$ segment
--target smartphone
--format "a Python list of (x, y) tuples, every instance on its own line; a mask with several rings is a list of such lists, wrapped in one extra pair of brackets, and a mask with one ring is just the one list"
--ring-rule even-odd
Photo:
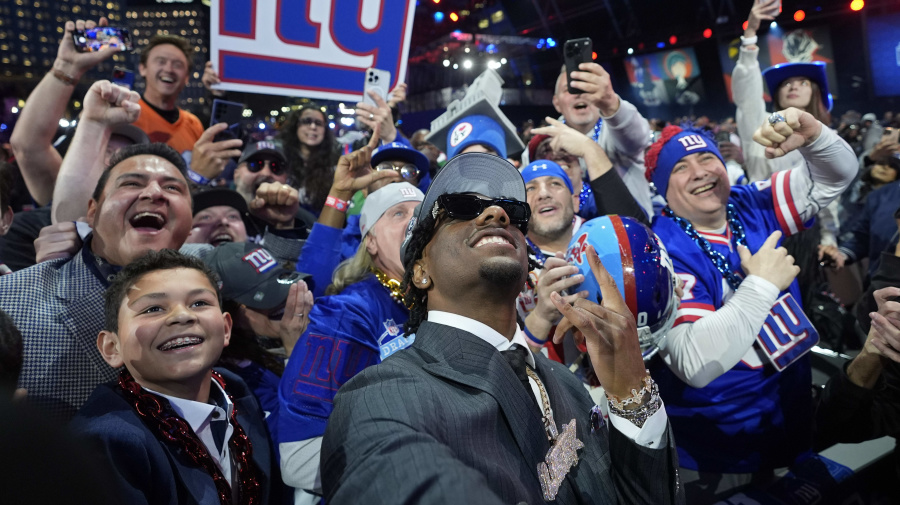
[(132, 51), (133, 47), (130, 33), (127, 28), (105, 27), (97, 27), (89, 30), (76, 30), (73, 34), (73, 39), (76, 49), (82, 52), (96, 52), (109, 47), (117, 48), (120, 51)]
[(243, 103), (234, 102), (218, 99), (213, 100), (210, 126), (224, 122), (228, 124), (228, 128), (222, 132), (216, 135), (214, 141), (218, 141), (231, 139), (240, 138), (240, 129), (243, 118), (243, 113), (246, 107)]
[(582, 90), (572, 87), (571, 82), (571, 73), (575, 71), (579, 71), (579, 63), (592, 62), (592, 42), (590, 38), (569, 39), (565, 44), (564, 49), (564, 58), (567, 76), (568, 90), (569, 94), (582, 94)]
[(716, 134), (715, 141), (716, 139), (717, 146), (721, 146), (722, 142), (730, 142), (730, 133), (726, 131), (721, 131)]
[(365, 76), (363, 98), (362, 102), (377, 107), (377, 103), (369, 96), (368, 91), (373, 89), (386, 103), (388, 99), (389, 88), (391, 80), (391, 75), (390, 71), (382, 70), (374, 68), (368, 68), (365, 72)]
[(119, 67), (115, 67), (112, 73), (112, 77), (111, 81), (115, 84), (121, 86), (126, 87), (129, 89), (133, 89), (135, 77), (133, 72), (124, 68)]
[(883, 138), (887, 138), (892, 143), (896, 143), (900, 142), (900, 129), (888, 127), (884, 129)]

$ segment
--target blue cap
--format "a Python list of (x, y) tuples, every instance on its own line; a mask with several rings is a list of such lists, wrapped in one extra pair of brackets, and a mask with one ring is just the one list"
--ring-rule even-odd
[(494, 120), (484, 115), (471, 115), (463, 118), (453, 125), (448, 133), (447, 142), (447, 157), (452, 158), (461, 152), (467, 147), (474, 144), (482, 144), (494, 150), (502, 158), (506, 158), (507, 154), (504, 128)]
[[(670, 175), (675, 165), (685, 156), (696, 153), (709, 152), (717, 156), (724, 166), (725, 162), (720, 153), (714, 140), (708, 137), (704, 131), (695, 129), (685, 129), (667, 140), (660, 150), (655, 165), (652, 169), (652, 180), (659, 194), (665, 198)], [(645, 161), (650, 161), (652, 157), (646, 156)], [(664, 138), (666, 132), (664, 129)]]
[(414, 149), (405, 144), (398, 142), (393, 142), (380, 146), (374, 150), (371, 158), (371, 165), (373, 168), (383, 161), (390, 160), (396, 160), (405, 161), (413, 164), (418, 168), (420, 175), (429, 172), (429, 162), (426, 156), (417, 150)]
[(780, 84), (792, 77), (805, 77), (816, 83), (820, 88), (823, 100), (829, 111), (833, 108), (833, 97), (829, 91), (826, 72), (826, 63), (821, 61), (815, 61), (804, 63), (786, 63), (775, 65), (764, 70), (762, 75), (767, 85), (770, 95), (775, 99)]
[(526, 185), (531, 181), (537, 178), (545, 176), (557, 177), (563, 180), (570, 192), (574, 194), (572, 182), (563, 168), (555, 162), (548, 160), (539, 160), (529, 164), (520, 171)]

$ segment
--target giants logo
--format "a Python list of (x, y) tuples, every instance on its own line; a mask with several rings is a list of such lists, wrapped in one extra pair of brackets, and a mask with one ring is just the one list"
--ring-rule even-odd
[(409, 0), (270, 0), (217, 0), (211, 7), (211, 57), (223, 83), (222, 89), (250, 92), (296, 96), (300, 89), (303, 96), (344, 101), (359, 101), (363, 91), (365, 70), (372, 67), (391, 71), (391, 89), (405, 73), (414, 12), (416, 2)]
[(277, 266), (277, 261), (272, 257), (270, 253), (264, 249), (256, 249), (242, 258), (242, 260), (251, 264), (256, 269), (257, 273), (263, 273)]
[(778, 371), (782, 370), (798, 359), (818, 343), (819, 337), (817, 332), (795, 299), (788, 293), (779, 298), (773, 306), (757, 338), (761, 348)]
[(340, 338), (321, 335), (309, 334), (303, 356), (294, 359), (302, 360), (303, 365), (294, 381), (293, 392), (300, 395), (312, 397), (331, 403), (335, 392), (348, 380), (365, 368), (378, 362), (378, 355), (371, 349), (358, 343)]
[(677, 139), (682, 145), (686, 151), (690, 151), (702, 148), (709, 147), (706, 141), (702, 135), (692, 134)]

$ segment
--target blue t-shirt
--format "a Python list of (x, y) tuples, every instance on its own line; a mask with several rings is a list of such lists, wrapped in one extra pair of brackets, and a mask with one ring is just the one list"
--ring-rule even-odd
[(409, 316), (409, 311), (392, 298), (389, 291), (372, 275), (361, 281), (346, 287), (341, 293), (317, 299), (310, 313), (310, 324), (295, 346), (279, 385), (279, 399), (281, 406), (278, 435), (278, 443), (295, 442), (323, 435), (327, 421), (333, 409), (333, 399), (340, 386), (368, 366), (378, 363), (392, 354), (412, 344), (414, 336), (405, 337), (403, 327)]
[[(694, 388), (682, 381), (659, 359), (654, 362), (651, 373), (658, 383), (675, 434), (681, 466), (699, 471), (721, 473), (744, 473), (790, 465), (798, 455), (810, 448), (812, 431), (811, 372), (807, 351), (818, 341), (818, 335), (803, 313), (798, 283), (795, 279), (787, 290), (781, 293), (757, 339), (742, 361), (703, 388)], [(653, 229), (667, 247), (676, 272), (685, 282), (684, 293), (675, 324), (690, 324), (722, 307), (732, 293), (718, 270), (696, 243), (671, 219), (659, 216), (653, 223)], [(729, 200), (744, 228), (748, 248), (755, 253), (773, 231), (780, 230), (787, 236), (805, 229), (790, 193), (790, 171), (776, 173), (770, 180), (732, 188)], [(724, 235), (701, 233), (716, 251), (722, 253), (737, 272), (742, 275), (739, 256), (729, 228)]]

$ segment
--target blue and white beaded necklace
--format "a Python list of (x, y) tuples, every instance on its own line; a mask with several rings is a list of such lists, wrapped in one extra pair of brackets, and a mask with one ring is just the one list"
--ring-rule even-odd
[[(743, 279), (734, 269), (726, 257), (719, 252), (713, 249), (708, 240), (701, 236), (690, 222), (683, 218), (676, 215), (668, 205), (662, 211), (663, 215), (673, 220), (698, 246), (711, 261), (732, 289), (736, 291)], [(742, 223), (737, 218), (733, 205), (729, 203), (727, 207), (727, 222), (732, 232), (733, 238), (737, 244), (747, 247), (746, 237)]]

